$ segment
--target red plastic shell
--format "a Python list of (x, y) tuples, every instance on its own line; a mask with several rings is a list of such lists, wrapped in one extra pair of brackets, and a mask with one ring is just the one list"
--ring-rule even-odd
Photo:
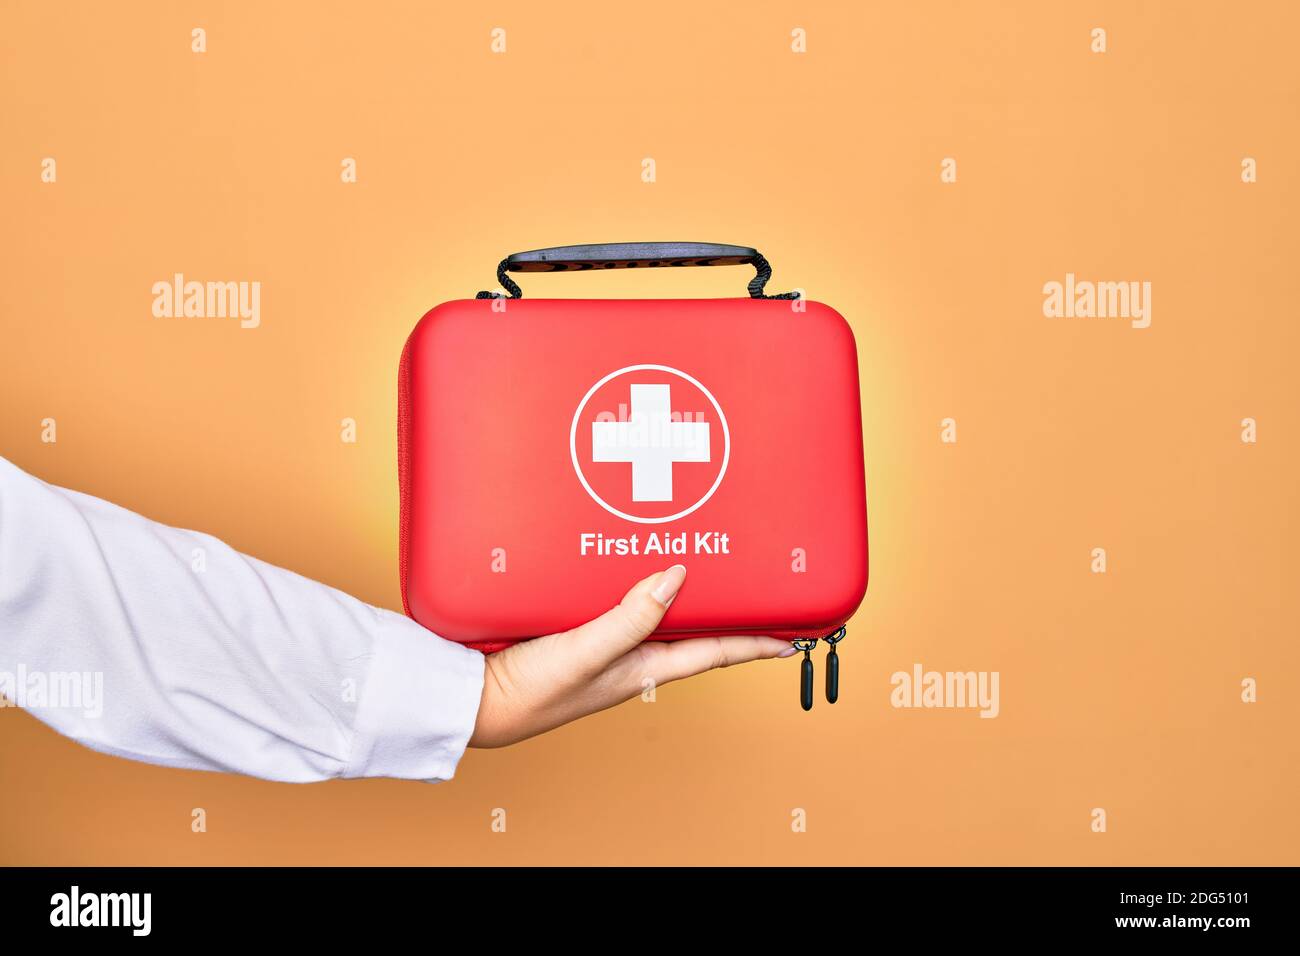
[[(436, 307), (422, 318), (405, 344), (399, 369), (398, 446), (401, 513), (400, 568), (404, 608), (418, 622), (443, 637), (490, 652), (527, 638), (569, 629), (608, 610), (636, 580), (676, 563), (686, 564), (689, 576), (654, 639), (751, 633), (787, 638), (824, 635), (842, 625), (859, 607), (868, 582), (867, 523), (857, 356), (852, 330), (838, 313), (821, 303), (778, 300), (520, 300), (457, 300)], [(631, 431), (600, 431), (599, 421), (637, 422), (635, 408), (670, 397), (673, 415), (707, 427), (662, 433), (690, 437), (671, 453), (671, 500), (638, 500), (633, 495), (665, 494), (663, 461), (632, 462), (650, 446)], [(669, 553), (605, 554), (583, 534), (645, 547), (653, 535)]]

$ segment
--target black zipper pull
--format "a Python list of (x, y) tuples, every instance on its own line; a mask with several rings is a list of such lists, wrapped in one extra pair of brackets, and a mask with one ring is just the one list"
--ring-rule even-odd
[(804, 658), (801, 664), (801, 673), (800, 696), (802, 710), (809, 711), (813, 707), (814, 666), (810, 654), (817, 644), (817, 638), (796, 639), (791, 643), (796, 649), (804, 651)]
[(828, 703), (833, 704), (837, 702), (839, 693), (839, 660), (836, 646), (846, 635), (846, 628), (842, 627), (837, 631), (823, 638), (830, 647), (826, 663), (827, 667), (825, 687), (825, 694)]

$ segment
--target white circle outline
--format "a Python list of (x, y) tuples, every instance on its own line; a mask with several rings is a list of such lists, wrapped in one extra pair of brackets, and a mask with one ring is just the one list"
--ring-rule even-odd
[[(570, 444), (571, 458), (577, 477), (591, 498), (605, 510), (623, 519), (642, 524), (660, 524), (680, 519), (692, 513), (708, 501), (720, 485), (729, 464), (730, 446), (729, 428), (725, 415), (715, 397), (698, 379), (676, 368), (655, 364), (641, 364), (624, 367), (608, 374), (595, 383), (583, 397), (574, 416), (570, 431)], [(611, 506), (595, 492), (585, 477), (579, 463), (576, 451), (576, 431), (584, 409), (593, 394), (605, 384), (622, 374), (636, 371), (659, 371), (674, 374), (694, 385), (708, 398), (717, 413), (723, 429), (724, 439), (724, 453), (721, 467), (718, 475), (708, 492), (690, 507), (673, 515), (652, 518), (630, 515)]]

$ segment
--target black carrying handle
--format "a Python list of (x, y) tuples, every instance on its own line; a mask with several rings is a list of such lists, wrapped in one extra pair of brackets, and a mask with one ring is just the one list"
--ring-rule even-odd
[[(792, 292), (769, 295), (763, 291), (771, 275), (771, 267), (765, 257), (754, 248), (723, 244), (683, 242), (632, 242), (560, 246), (511, 254), (498, 265), (497, 279), (512, 299), (523, 298), (522, 290), (506, 273), (511, 272), (543, 272), (606, 269), (733, 265), (749, 264), (754, 266), (757, 275), (748, 283), (749, 296), (756, 299), (798, 299), (801, 293)], [(484, 299), (507, 298), (500, 293), (480, 291), (475, 298)]]

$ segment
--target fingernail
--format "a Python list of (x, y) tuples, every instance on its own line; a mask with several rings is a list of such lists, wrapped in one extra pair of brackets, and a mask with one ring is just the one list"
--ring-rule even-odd
[(787, 658), (797, 653), (797, 649), (792, 646), (783, 650), (776, 655), (779, 658)]
[(659, 603), (666, 607), (671, 603), (681, 586), (686, 575), (686, 569), (684, 565), (678, 564), (671, 567), (664, 572), (659, 582), (651, 592), (651, 596)]

